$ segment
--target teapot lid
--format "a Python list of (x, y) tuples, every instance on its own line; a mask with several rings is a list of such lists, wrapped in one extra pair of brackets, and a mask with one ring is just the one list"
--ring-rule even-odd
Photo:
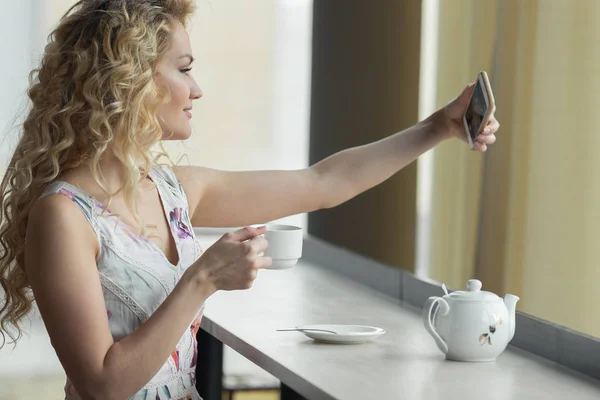
[(482, 285), (481, 281), (476, 279), (472, 279), (467, 282), (467, 291), (455, 291), (443, 297), (455, 300), (468, 301), (491, 302), (502, 300), (499, 296), (491, 292), (481, 290)]

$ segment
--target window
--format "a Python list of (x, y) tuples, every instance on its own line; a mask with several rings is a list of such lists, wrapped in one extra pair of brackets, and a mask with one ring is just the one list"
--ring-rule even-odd
[(468, 278), (476, 277), (482, 280), (485, 289), (501, 294), (508, 292), (521, 296), (518, 309), (544, 319), (596, 337), (600, 336), (600, 321), (593, 317), (595, 300), (600, 293), (598, 285), (600, 256), (599, 251), (600, 229), (597, 219), (600, 214), (597, 150), (599, 146), (595, 116), (600, 105), (600, 79), (596, 72), (600, 64), (600, 53), (596, 44), (600, 38), (600, 30), (594, 22), (600, 9), (596, 1), (582, 1), (574, 8), (570, 2), (557, 0), (533, 3), (513, 1), (499, 2), (473, 2), (457, 7), (450, 2), (423, 1), (423, 16), (431, 16), (422, 28), (437, 32), (427, 44), (430, 48), (437, 47), (435, 60), (424, 60), (423, 66), (435, 63), (435, 73), (421, 72), (435, 81), (436, 107), (440, 107), (453, 97), (482, 70), (489, 72), (497, 106), (497, 116), (501, 124), (497, 142), (486, 155), (472, 154), (463, 143), (445, 143), (435, 149), (429, 175), (431, 182), (431, 204), (424, 218), (430, 221), (424, 243), (429, 244), (422, 273), (457, 289), (463, 289)]

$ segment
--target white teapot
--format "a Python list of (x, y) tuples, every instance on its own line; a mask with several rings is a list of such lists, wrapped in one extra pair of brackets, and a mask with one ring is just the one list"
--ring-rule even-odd
[[(481, 291), (482, 283), (478, 280), (472, 279), (467, 282), (467, 291), (456, 291), (441, 297), (430, 297), (426, 302), (423, 308), (423, 320), (425, 327), (434, 339), (438, 347), (446, 356), (448, 360), (477, 362), (494, 361), (505, 349), (514, 336), (515, 330), (515, 310), (519, 297), (508, 293), (503, 299), (491, 292)], [(436, 304), (440, 305), (434, 312), (433, 308)]]

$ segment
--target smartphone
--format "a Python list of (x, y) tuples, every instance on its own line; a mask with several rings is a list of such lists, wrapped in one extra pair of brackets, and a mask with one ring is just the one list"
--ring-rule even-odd
[(469, 146), (473, 149), (478, 136), (487, 124), (492, 114), (495, 110), (495, 103), (494, 98), (486, 71), (481, 71), (477, 76), (477, 80), (467, 108), (463, 116), (463, 123)]

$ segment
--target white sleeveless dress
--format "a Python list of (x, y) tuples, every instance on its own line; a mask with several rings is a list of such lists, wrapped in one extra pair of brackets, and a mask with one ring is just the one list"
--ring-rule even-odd
[[(110, 329), (114, 340), (118, 341), (131, 333), (152, 315), (174, 288), (185, 270), (200, 257), (202, 251), (195, 237), (189, 215), (187, 198), (173, 171), (167, 167), (154, 167), (149, 176), (157, 186), (159, 194), (179, 256), (178, 265), (173, 265), (156, 245), (146, 238), (133, 232), (97, 200), (78, 188), (64, 181), (57, 181), (48, 185), (42, 196), (57, 194), (65, 195), (78, 205), (94, 230), (100, 245), (100, 250), (97, 265), (104, 297)], [(195, 387), (195, 371), (197, 359), (197, 349), (196, 334), (199, 328), (204, 306), (202, 306), (182, 336), (173, 352), (153, 378), (130, 399), (143, 399), (201, 399)], [(67, 377), (65, 388), (66, 400), (81, 399)]]

